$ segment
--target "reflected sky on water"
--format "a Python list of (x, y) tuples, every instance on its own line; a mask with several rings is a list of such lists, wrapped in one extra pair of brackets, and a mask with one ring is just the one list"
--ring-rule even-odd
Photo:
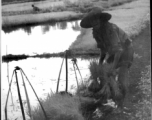
[(1, 32), (2, 44), (2, 55), (5, 55), (6, 53), (6, 45), (7, 47), (8, 54), (12, 54), (16, 55), (21, 54), (33, 55), (37, 53), (37, 54), (50, 53), (62, 52), (68, 49), (72, 42), (74, 42), (79, 34), (80, 34), (80, 27), (79, 25), (80, 21), (74, 21), (72, 22), (60, 22), (52, 24), (48, 24), (31, 27), (27, 26), (26, 27), (10, 29), (6, 30), (6, 29)]

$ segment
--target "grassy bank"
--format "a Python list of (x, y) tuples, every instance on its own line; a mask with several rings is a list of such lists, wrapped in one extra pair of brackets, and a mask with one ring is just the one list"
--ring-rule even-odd
[(151, 101), (152, 103), (151, 94), (151, 68), (150, 66), (151, 65), (147, 66), (145, 71), (143, 71), (142, 75), (141, 80), (138, 87), (141, 91), (141, 93), (143, 96), (143, 97), (138, 103), (136, 106), (138, 110), (136, 114), (135, 115), (137, 119), (138, 117), (138, 120), (150, 120), (151, 118)]
[[(33, 14), (29, 14), (28, 17), (24, 15), (20, 15), (16, 17), (12, 16), (3, 17), (2, 28), (5, 28), (13, 26), (31, 25), (35, 25), (45, 23), (50, 23), (60, 21), (75, 20), (80, 19), (78, 18), (82, 17), (82, 14), (78, 14), (74, 12), (65, 11), (65, 12), (49, 13), (47, 13), (43, 14), (43, 13), (35, 15)], [(40, 19), (37, 19), (38, 18)]]
[[(65, 21), (70, 20), (81, 19), (85, 13), (86, 13), (96, 6), (106, 9), (114, 5), (115, 4), (111, 4), (111, 2), (107, 1), (103, 1), (95, 0), (97, 1), (91, 0), (82, 0), (84, 1), (76, 0), (61, 0), (59, 1), (48, 1), (34, 2), (30, 2), (17, 4), (13, 4), (2, 6), (2, 27), (14, 26), (21, 25), (27, 25), (38, 24), (47, 22), (58, 21)], [(39, 8), (41, 10), (37, 11), (34, 11), (32, 7), (30, 6), (33, 4)], [(122, 0), (121, 2), (119, 1), (121, 4), (132, 1), (133, 0)], [(118, 2), (118, 0), (117, 0), (113, 3)]]
[[(3, 6), (2, 11), (2, 27), (14, 26), (23, 25), (28, 25), (44, 23), (49, 22), (47, 23), (53, 22), (73, 20), (76, 20), (82, 18), (83, 14), (83, 12), (87, 12), (89, 8), (90, 6), (91, 8), (91, 4), (89, 4), (89, 0), (86, 3), (86, 0), (82, 2), (80, 2), (77, 0), (63, 0), (61, 1), (52, 1), (34, 2), (24, 3), (20, 4), (8, 5)], [(33, 4), (39, 8), (40, 10), (38, 11), (34, 11), (32, 7), (30, 6)]]
[[(149, 4), (150, 6), (149, 0), (138, 0), (127, 4), (125, 4), (121, 6), (111, 8), (111, 10), (105, 12), (112, 14), (112, 18), (110, 21), (110, 22), (115, 23), (119, 27), (125, 31), (131, 38), (133, 38), (139, 34), (145, 27), (146, 22), (150, 20), (150, 11)], [(83, 49), (85, 50), (92, 49), (96, 48), (96, 43), (92, 35), (92, 29), (83, 29), (82, 27), (81, 32), (81, 33), (77, 38), (71, 45), (69, 48), (70, 49)]]

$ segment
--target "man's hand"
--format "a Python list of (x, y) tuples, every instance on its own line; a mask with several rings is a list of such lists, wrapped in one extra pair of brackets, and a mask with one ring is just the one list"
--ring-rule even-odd
[(112, 76), (116, 76), (117, 74), (117, 70), (113, 69), (111, 69), (108, 73), (108, 77)]
[(116, 69), (116, 65), (117, 66), (120, 59), (120, 58), (122, 51), (117, 51), (114, 56), (114, 60), (112, 66), (111, 71), (114, 71)]
[(113, 70), (110, 70), (108, 73), (108, 77), (114, 76)]
[(103, 61), (103, 65), (105, 63), (107, 63), (107, 59), (109, 58), (109, 54), (106, 54), (106, 55)]
[(102, 65), (104, 60), (106, 56), (106, 55), (107, 54), (102, 51), (100, 51), (100, 55), (99, 64), (101, 64)]

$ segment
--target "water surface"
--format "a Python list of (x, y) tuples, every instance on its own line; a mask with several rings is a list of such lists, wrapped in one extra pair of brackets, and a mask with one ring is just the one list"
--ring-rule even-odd
[(12, 29), (3, 30), (1, 33), (2, 43), (2, 55), (5, 55), (6, 53), (6, 45), (7, 47), (8, 54), (15, 54), (13, 55), (23, 54), (32, 55), (36, 54), (49, 53), (55, 53), (64, 51), (69, 48), (69, 47), (73, 41), (75, 41), (77, 37), (80, 33), (79, 21), (75, 21), (71, 22), (60, 22), (52, 25), (52, 24), (39, 25), (37, 26), (31, 27), (27, 27)]
[[(79, 21), (75, 21), (71, 22), (67, 22), (57, 23), (53, 25), (42, 25), (31, 27), (27, 27), (12, 29), (5, 30), (1, 32), (2, 40), (2, 55), (6, 55), (6, 45), (7, 47), (7, 54), (12, 54), (16, 55), (21, 54), (25, 54), (30, 55), (46, 53), (55, 53), (64, 51), (68, 49), (72, 42), (76, 40), (77, 37), (80, 33)], [(4, 107), (8, 90), (8, 75), (10, 80), (14, 69), (17, 66), (21, 67), (24, 71), (33, 86), (35, 90), (38, 95), (38, 97), (43, 99), (46, 98), (47, 94), (51, 92), (51, 91), (55, 92), (56, 90), (57, 81), (60, 68), (63, 58), (51, 58), (47, 59), (43, 58), (44, 59), (36, 58), (30, 58), (18, 61), (14, 61), (7, 63), (2, 63), (2, 112), (4, 111)], [(14, 110), (11, 101), (11, 96), (9, 96), (8, 111), (8, 118), (13, 119), (13, 120), (17, 118), (20, 120), (22, 120), (20, 107), (18, 97), (16, 84), (15, 80), (15, 76), (13, 76), (13, 80), (11, 88), (12, 92), (13, 99), (15, 106)], [(73, 65), (71, 59), (68, 59), (68, 91), (74, 93), (77, 87), (76, 81), (76, 77), (74, 71)], [(78, 65), (82, 75), (83, 79), (84, 80), (89, 78), (89, 60), (78, 59)], [(19, 71), (17, 71), (18, 76), (20, 88), (25, 110), (27, 111), (27, 106), (24, 89), (21, 76)], [(32, 106), (36, 106), (38, 103), (36, 98), (32, 90), (27, 81), (26, 82), (28, 92), (30, 97), (30, 101)], [(65, 63), (64, 63), (61, 75), (60, 82), (59, 91), (65, 91)], [(79, 83), (83, 82), (77, 70), (77, 75)], [(7, 68), (9, 68), (9, 72), (8, 73)], [(4, 112), (3, 113), (4, 117)]]
[[(15, 66), (18, 66), (22, 68), (30, 81), (39, 97), (45, 99), (48, 93), (52, 92), (50, 91), (56, 92), (57, 81), (60, 68), (62, 62), (62, 58), (38, 59), (40, 58), (29, 58), (25, 60), (23, 60), (10, 62), (9, 65), (9, 77), (11, 77)], [(11, 88), (12, 90), (13, 100), (15, 104), (15, 112), (13, 109), (11, 101), (11, 95), (9, 98), (8, 110), (8, 114), (9, 118), (15, 119), (15, 117), (19, 117), (21, 120), (21, 112), (19, 103), (18, 98), (15, 75), (14, 77)], [(68, 62), (68, 81), (69, 79), (68, 86), (68, 91), (72, 93), (74, 93), (77, 88), (76, 80), (73, 65), (71, 59), (69, 59)], [(5, 100), (6, 102), (6, 97), (8, 89), (7, 69), (7, 63), (3, 63), (2, 66), (2, 108), (4, 111)], [(78, 63), (77, 63), (81, 72), (84, 81), (85, 80), (90, 77), (89, 76), (89, 72), (88, 65), (89, 67), (89, 62), (88, 60), (84, 60), (78, 59)], [(38, 103), (33, 91), (32, 90), (26, 79), (25, 79), (28, 92), (28, 93), (30, 97), (30, 101), (32, 106), (36, 106)], [(61, 74), (59, 89), (59, 91), (65, 91), (65, 82), (66, 78), (65, 73), (65, 64), (64, 62)], [(25, 110), (27, 110), (27, 106), (26, 102), (24, 89), (20, 72), (19, 70), (17, 73), (18, 74), (18, 78), (21, 91), (22, 100), (25, 101), (24, 108), (25, 106)], [(82, 81), (77, 69), (77, 75), (79, 83)]]

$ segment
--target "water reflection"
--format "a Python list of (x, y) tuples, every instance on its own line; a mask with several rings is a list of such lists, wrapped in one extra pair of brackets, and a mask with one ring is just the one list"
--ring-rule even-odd
[(47, 31), (48, 33), (50, 29), (50, 26), (49, 25), (40, 26), (42, 27), (42, 32), (44, 35)]
[[(69, 22), (70, 24), (71, 22), (73, 30), (77, 30), (76, 31), (80, 30), (79, 21), (78, 19), (78, 21), (74, 21), (68, 22), (67, 21), (59, 22), (46, 23), (41, 25), (42, 27), (42, 33), (44, 33), (44, 34), (49, 31), (49, 29), (50, 27), (54, 29), (54, 30), (58, 29), (65, 30), (67, 27)], [(37, 26), (40, 26), (38, 25), (26, 25), (28, 26), (23, 25), (25, 26), (20, 26), (8, 27), (4, 27), (1, 29), (5, 32), (3, 33), (11, 33), (11, 32), (20, 30), (20, 29), (25, 31), (28, 35), (30, 35), (32, 31), (31, 29)]]
[(73, 30), (76, 31), (80, 31), (81, 29), (81, 28), (78, 21), (76, 21), (75, 24), (72, 25)]
[(57, 23), (57, 28), (58, 28), (63, 30), (67, 28), (67, 22), (60, 22), (62, 23)]
[[(51, 24), (42, 25), (41, 27), (42, 29), (42, 33), (44, 34), (48, 32), (49, 32), (50, 28), (50, 27), (54, 29), (55, 30), (59, 29), (64, 30), (67, 28), (67, 22), (59, 22), (57, 23), (49, 25)], [(76, 20), (76, 22), (77, 22), (77, 21)]]
[(31, 34), (32, 30), (31, 31), (32, 27), (25, 27), (21, 29), (25, 30), (23, 31), (29, 35)]
[(74, 42), (79, 34), (80, 34), (79, 25), (79, 21), (75, 21), (71, 22), (61, 22), (52, 24), (48, 24), (36, 26), (25, 26), (21, 28), (17, 28), (13, 29), (9, 28), (2, 31), (1, 33), (2, 43), (3, 43), (2, 50), (2, 55), (4, 55), (6, 54), (5, 50), (6, 44), (8, 47), (8, 54), (12, 54), (16, 55), (23, 54), (30, 55), (34, 55), (33, 53), (41, 54), (46, 53), (53, 53), (62, 52), (69, 48), (69, 47), (73, 41)]

